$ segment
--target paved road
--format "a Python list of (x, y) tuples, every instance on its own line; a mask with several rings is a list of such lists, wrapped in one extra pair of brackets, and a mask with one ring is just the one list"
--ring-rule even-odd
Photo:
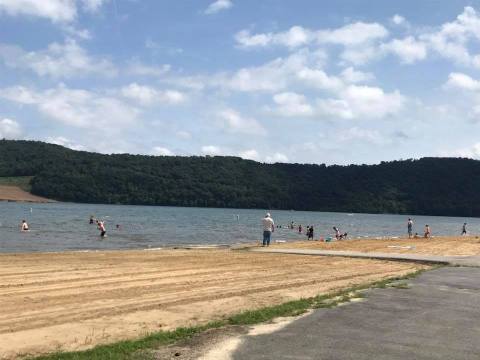
[(407, 254), (391, 253), (371, 252), (347, 251), (325, 250), (308, 249), (266, 248), (251, 248), (250, 251), (260, 252), (275, 253), (294, 254), (320, 256), (335, 256), (359, 258), (363, 258), (389, 260), (397, 260), (444, 264), (458, 266), (469, 266), (480, 267), (480, 256), (444, 256), (420, 254)]
[(297, 320), (281, 330), (272, 334), (247, 337), (233, 355), (234, 360), (279, 359), (328, 359), (343, 360), (390, 359), (480, 359), (480, 268), (454, 267), (446, 267), (429, 271), (409, 282), (411, 286), (408, 290), (395, 288), (370, 290), (365, 301), (353, 303), (332, 309), (319, 309), (312, 314)]

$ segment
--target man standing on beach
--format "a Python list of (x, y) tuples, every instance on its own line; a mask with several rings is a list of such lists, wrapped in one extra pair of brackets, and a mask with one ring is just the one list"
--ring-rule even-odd
[(274, 222), (272, 218), (271, 217), (270, 213), (266, 213), (266, 216), (262, 219), (263, 229), (263, 239), (262, 246), (268, 246), (270, 245), (271, 235), (273, 231), (274, 233)]
[(413, 232), (413, 222), (411, 218), (409, 218), (407, 223), (408, 235), (409, 238), (412, 238)]
[(467, 235), (467, 231), (466, 226), (467, 228), (467, 223), (464, 223), (462, 229), (462, 236), (466, 236)]

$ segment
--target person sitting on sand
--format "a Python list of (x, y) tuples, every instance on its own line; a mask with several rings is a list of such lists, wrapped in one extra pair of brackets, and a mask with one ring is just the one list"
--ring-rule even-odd
[(418, 233), (414, 233), (416, 234), (412, 237), (416, 238), (420, 238), (419, 234)]
[(26, 221), (27, 220), (22, 220), (21, 229), (22, 232), (26, 232), (29, 231), (29, 227)]
[(101, 239), (102, 238), (104, 238), (106, 234), (106, 228), (104, 222), (105, 221), (98, 221), (98, 229), (100, 232)]
[(429, 225), (427, 225), (429, 224), (425, 225), (425, 229), (424, 236), (426, 238), (430, 238), (431, 234), (431, 231)]

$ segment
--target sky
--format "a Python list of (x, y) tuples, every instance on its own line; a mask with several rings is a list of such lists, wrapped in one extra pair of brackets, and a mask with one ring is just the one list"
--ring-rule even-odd
[(435, 156), (480, 158), (480, 0), (463, 1), (451, 0), (334, 0), (0, 0), (0, 138), (40, 140), (86, 151), (156, 155), (230, 155), (263, 162), (346, 164), (370, 164), (384, 161)]

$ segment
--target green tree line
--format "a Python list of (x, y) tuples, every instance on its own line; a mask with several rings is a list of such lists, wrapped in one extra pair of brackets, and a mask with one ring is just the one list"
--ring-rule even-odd
[(121, 154), (107, 155), (72, 150), (56, 145), (32, 141), (0, 140), (0, 177), (31, 176), (31, 193), (61, 201), (89, 203), (254, 208), (379, 213), (400, 213), (463, 216), (480, 216), (480, 192), (476, 189), (480, 181), (480, 161), (460, 158), (427, 158), (386, 162), (376, 165), (364, 165), (332, 166), (305, 164), (265, 164), (234, 157), (208, 157), (152, 156)]

